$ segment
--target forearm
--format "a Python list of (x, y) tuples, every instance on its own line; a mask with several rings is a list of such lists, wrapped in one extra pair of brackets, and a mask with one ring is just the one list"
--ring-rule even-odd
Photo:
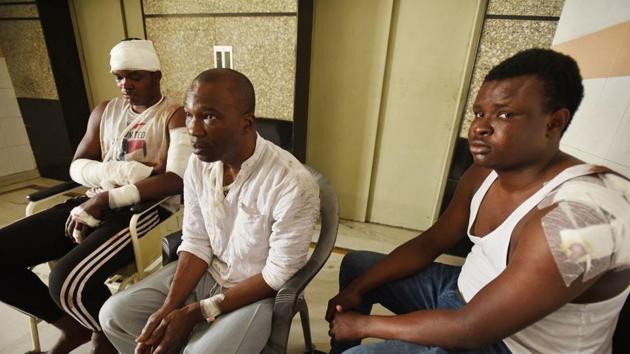
[(273, 296), (277, 292), (267, 284), (260, 273), (259, 273), (226, 290), (224, 294), (226, 298), (218, 305), (222, 313), (229, 312), (258, 301)]
[(452, 349), (473, 349), (482, 345), (459, 311), (445, 309), (421, 311), (395, 316), (365, 316), (362, 333), (362, 337), (369, 337), (385, 339), (395, 339), (430, 346), (435, 346)]
[(167, 172), (165, 173), (149, 177), (136, 183), (135, 184), (138, 189), (142, 201), (146, 200), (159, 199), (173, 195), (182, 194), (183, 190), (183, 181), (176, 173)]
[(168, 307), (174, 309), (182, 307), (186, 299), (192, 292), (192, 291), (208, 268), (208, 264), (199, 258), (187, 252), (181, 252), (179, 255), (179, 259), (174, 277), (168, 294), (165, 300), (163, 307)]

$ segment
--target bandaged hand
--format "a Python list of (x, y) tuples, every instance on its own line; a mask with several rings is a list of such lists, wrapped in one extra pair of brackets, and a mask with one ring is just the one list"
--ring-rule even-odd
[(65, 235), (73, 240), (77, 244), (81, 243), (93, 229), (90, 227), (78, 221), (74, 218), (72, 214), (70, 214), (66, 221), (65, 228)]
[(92, 197), (80, 205), (72, 209), (69, 217), (66, 222), (65, 231), (66, 235), (73, 238), (78, 242), (82, 241), (91, 229), (95, 228), (100, 225), (102, 216), (109, 208), (108, 193), (104, 192), (105, 193), (100, 193)]

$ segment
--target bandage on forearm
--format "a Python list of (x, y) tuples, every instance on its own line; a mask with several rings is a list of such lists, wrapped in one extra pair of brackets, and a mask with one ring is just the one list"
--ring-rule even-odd
[(133, 184), (150, 176), (153, 170), (153, 168), (136, 161), (114, 161), (102, 162), (86, 159), (78, 159), (73, 161), (70, 167), (70, 176), (76, 182), (88, 187), (100, 187), (106, 190), (110, 189), (116, 185), (122, 185)]
[(183, 178), (185, 170), (187, 166), (189, 157), (192, 152), (192, 146), (190, 137), (185, 127), (178, 128), (172, 129), (169, 132), (170, 141), (167, 155), (166, 172), (172, 172)]
[(207, 320), (212, 321), (222, 313), (218, 305), (220, 303), (225, 299), (224, 294), (219, 293), (211, 297), (200, 301), (201, 309), (203, 315)]
[(124, 186), (112, 189), (108, 191), (109, 207), (113, 209), (119, 208), (127, 206), (138, 203), (141, 199), (139, 191), (137, 187), (133, 184), (129, 184)]

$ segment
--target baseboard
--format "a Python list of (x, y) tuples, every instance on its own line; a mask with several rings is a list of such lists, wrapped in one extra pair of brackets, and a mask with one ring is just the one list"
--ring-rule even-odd
[(0, 176), (0, 187), (6, 186), (20, 182), (38, 178), (40, 177), (39, 171), (36, 169), (31, 170), (4, 176)]

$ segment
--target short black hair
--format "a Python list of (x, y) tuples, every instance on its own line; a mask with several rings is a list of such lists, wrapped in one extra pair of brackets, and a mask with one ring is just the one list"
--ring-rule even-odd
[(243, 74), (235, 70), (226, 68), (217, 68), (204, 71), (197, 76), (193, 81), (191, 88), (196, 83), (206, 83), (222, 81), (225, 82), (229, 82), (227, 89), (232, 93), (240, 108), (244, 110), (244, 113), (249, 113), (254, 114), (256, 101), (254, 88), (252, 82)]
[(508, 79), (520, 76), (534, 75), (542, 81), (544, 90), (543, 95), (546, 99), (545, 108), (548, 113), (559, 109), (566, 108), (570, 113), (569, 121), (563, 131), (567, 129), (583, 98), (584, 90), (578, 65), (572, 57), (549, 49), (533, 48), (521, 51), (492, 68), (484, 78), (484, 82)]

